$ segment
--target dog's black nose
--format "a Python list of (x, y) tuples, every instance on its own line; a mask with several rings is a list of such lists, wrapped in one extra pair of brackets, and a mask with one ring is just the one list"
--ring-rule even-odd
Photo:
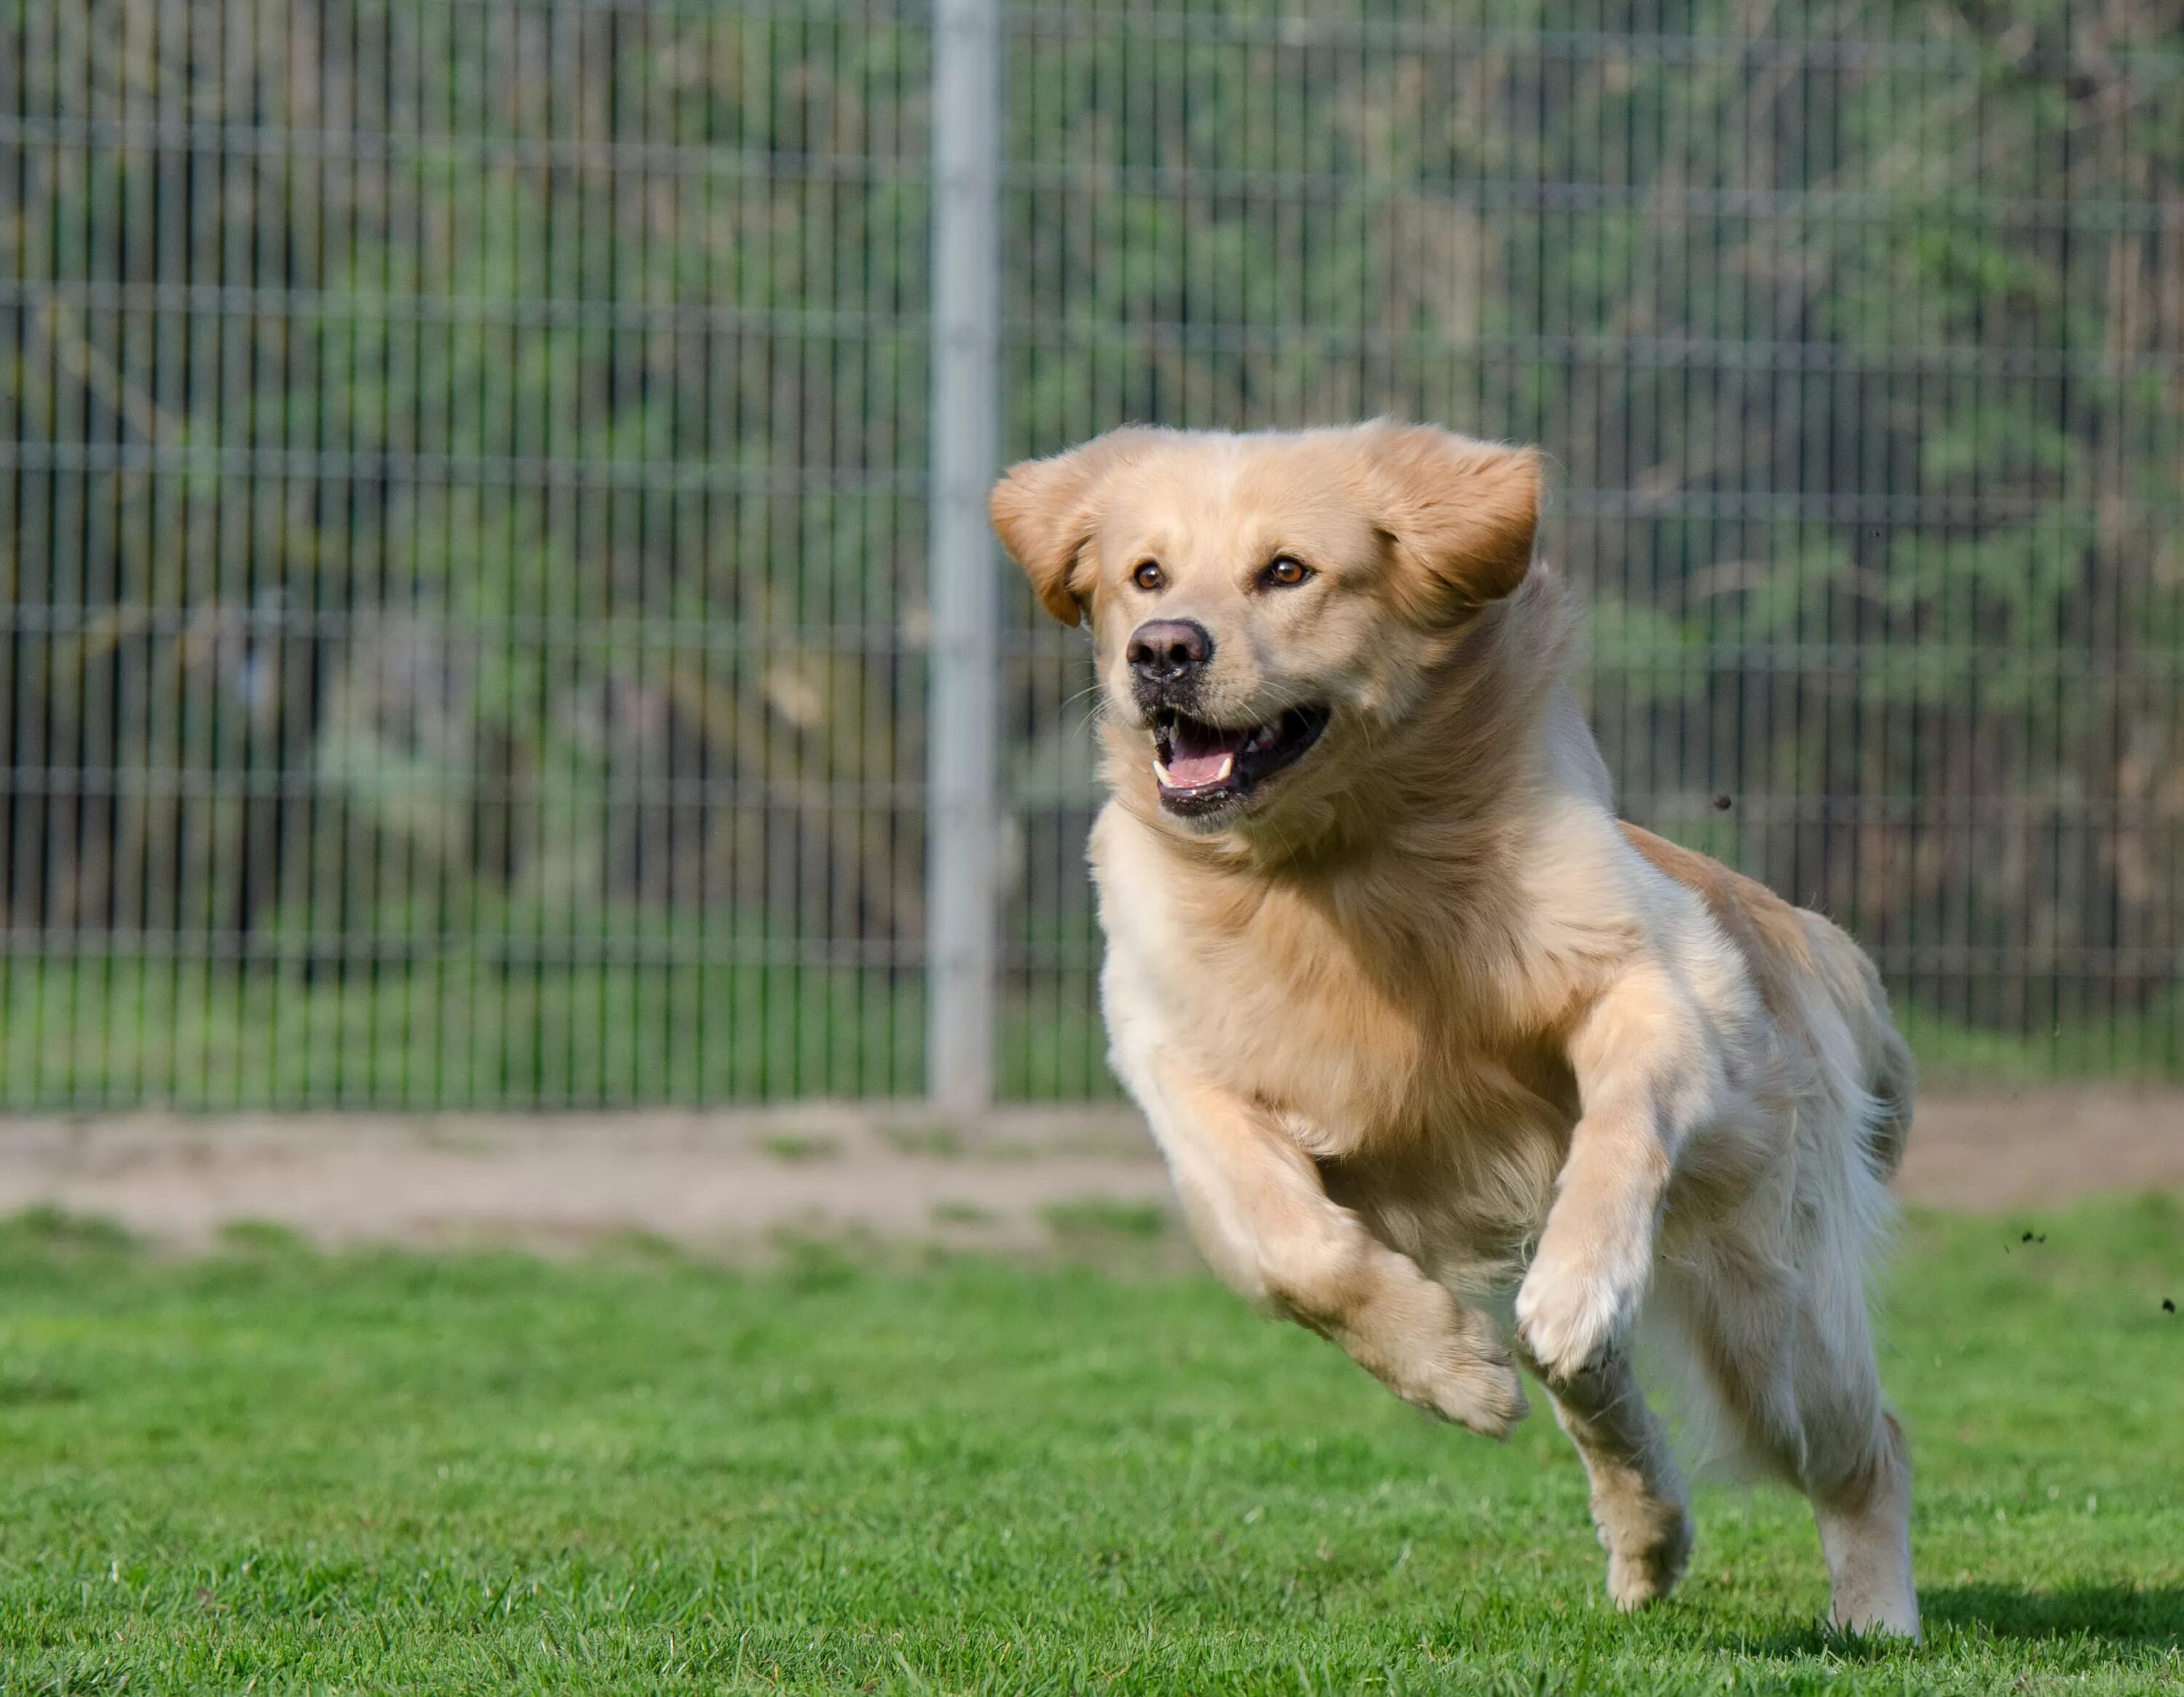
[(1194, 620), (1151, 620), (1139, 626), (1130, 637), (1126, 651), (1127, 662), (1141, 683), (1162, 685), (1176, 683), (1203, 668), (1212, 659), (1215, 645), (1210, 632)]

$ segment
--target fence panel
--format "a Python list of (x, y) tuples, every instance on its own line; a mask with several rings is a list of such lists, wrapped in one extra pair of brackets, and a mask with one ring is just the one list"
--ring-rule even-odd
[(568, 1104), (915, 1090), (922, 1069), (922, 660), (908, 620), (923, 598), (928, 234), (926, 21), (886, 8), (628, 0), (31, 0), (5, 11), (0, 287), (14, 361), (0, 515), (10, 549), (0, 708), (7, 939), (0, 1099), (8, 1104)]
[[(0, 0), (0, 1106), (540, 1105), (919, 1093), (926, 1079), (933, 11), (878, 0)], [(1546, 548), (1592, 607), (1589, 704), (1629, 814), (1835, 914), (1875, 949), (1930, 1064), (1996, 1072), (2184, 1073), (2184, 56), (2152, 0), (1971, 12), (1934, 3), (1095, 3), (1003, 14), (1001, 452), (1046, 452), (1123, 420), (1255, 427), (1398, 413), (1547, 445), (1557, 467)], [(1009, 1097), (1106, 1094), (1083, 837), (1096, 804), (1083, 638), (1046, 624), (1004, 579), (997, 1077)]]
[[(1875, 952), (1934, 1071), (2169, 1074), (2184, 1063), (2184, 58), (2159, 7), (2022, 7), (1983, 23), (1947, 6), (1814, 3), (1760, 11), (1704, 1), (1514, 6), (1045, 6), (1012, 13), (1010, 447), (1041, 453), (1123, 420), (1254, 428), (1390, 413), (1546, 444), (1557, 465), (1546, 553), (1576, 580), (1592, 609), (1589, 704), (1627, 815), (1729, 861), (1847, 923)], [(1077, 860), (1095, 798), (1082, 648), (1019, 601), (1021, 879), (1013, 905), (1016, 1091), (1066, 1096), (1102, 1087), (1095, 1028), (1096, 932)]]

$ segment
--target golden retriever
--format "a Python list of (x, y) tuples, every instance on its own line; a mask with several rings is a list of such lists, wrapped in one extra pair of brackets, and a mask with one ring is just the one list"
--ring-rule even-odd
[(1841, 1627), (1915, 1635), (1907, 1448), (1879, 1385), (1864, 1282), (1908, 1122), (1914, 1071), (1871, 963), (1841, 930), (1713, 862), (1615, 819), (1607, 774), (1569, 684), (1579, 626), (1570, 597), (1533, 554), (1542, 475), (1535, 452), (1379, 421), (1352, 428), (1241, 436), (1131, 427), (1009, 471), (990, 496), (994, 527), (1054, 617), (1090, 626), (1100, 692), (1106, 805), (1089, 841), (1107, 946), (1101, 988), (1114, 1067), (1150, 1120), (1201, 1249), (1239, 1292), (1332, 1339), (1398, 1395), (1477, 1432), (1502, 1435), (1526, 1409), (1498, 1310), (1585, 1461), (1613, 1600), (1630, 1609), (1665, 1594), (1685, 1567), (1691, 1536), (1680, 1472), (1630, 1366), (1635, 1327), (1672, 1345), (1736, 1453), (1799, 1487), (1814, 1504)]

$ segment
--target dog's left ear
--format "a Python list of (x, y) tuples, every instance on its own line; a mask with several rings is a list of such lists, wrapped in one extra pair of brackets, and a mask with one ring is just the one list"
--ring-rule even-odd
[(1149, 450), (1158, 432), (1146, 428), (1123, 427), (1051, 458), (1023, 461), (1011, 468), (989, 494), (989, 520), (1006, 548), (1024, 570), (1045, 609), (1060, 622), (1073, 627), (1081, 622), (1090, 582), (1081, 561), (1098, 523), (1101, 491), (1110, 473)]
[(1369, 470), (1377, 488), (1383, 527), (1423, 615), (1439, 620), (1456, 618), (1512, 593), (1530, 568), (1543, 485), (1541, 458), (1537, 449), (1479, 441), (1430, 426), (1373, 424), (1360, 431)]

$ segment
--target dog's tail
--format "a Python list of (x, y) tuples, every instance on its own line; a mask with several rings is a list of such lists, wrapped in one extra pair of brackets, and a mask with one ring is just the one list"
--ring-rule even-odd
[(1886, 1182), (1901, 1167), (1910, 1131), (1917, 1084), (1917, 1065), (1913, 1052), (1894, 1022), (1885, 988), (1870, 959), (1848, 936), (1823, 921), (1813, 928), (1825, 945), (1820, 952), (1824, 977), (1858, 1048), (1861, 1084), (1871, 1102), (1866, 1124), (1865, 1152), (1876, 1174)]
[(1908, 1045), (1889, 1016), (1884, 1002), (1871, 1057), (1875, 1071), (1868, 1087), (1875, 1102), (1875, 1116), (1868, 1132), (1868, 1149), (1878, 1172), (1885, 1179), (1892, 1178), (1902, 1165), (1911, 1127), (1917, 1080), (1916, 1061)]

